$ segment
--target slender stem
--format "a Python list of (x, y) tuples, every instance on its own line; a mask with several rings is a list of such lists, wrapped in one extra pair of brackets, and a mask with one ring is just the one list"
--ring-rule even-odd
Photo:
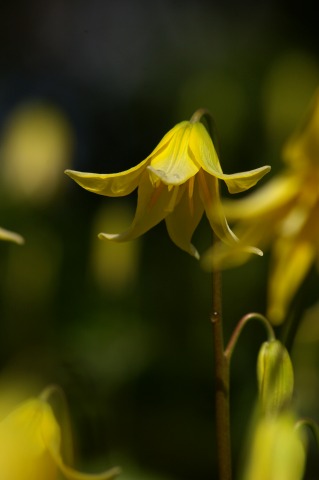
[(245, 325), (252, 319), (260, 321), (264, 326), (267, 332), (268, 336), (268, 340), (274, 340), (275, 338), (274, 330), (269, 322), (266, 317), (261, 314), (257, 313), (250, 313), (243, 316), (238, 323), (229, 341), (224, 353), (229, 363), (230, 363), (231, 357), (240, 335)]
[(221, 275), (220, 271), (213, 271), (213, 309), (211, 319), (213, 330), (214, 354), (215, 380), (215, 398), (216, 420), (217, 452), (217, 456), (219, 476), (219, 480), (231, 480), (232, 476), (231, 469), (231, 453), (230, 430), (229, 393), (229, 363), (224, 353), (223, 327), (222, 322), (221, 280)]

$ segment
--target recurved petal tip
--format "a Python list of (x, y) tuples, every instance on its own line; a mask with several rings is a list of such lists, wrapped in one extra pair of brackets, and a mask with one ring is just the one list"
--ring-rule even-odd
[(250, 246), (243, 245), (239, 243), (231, 247), (219, 242), (209, 249), (203, 256), (201, 262), (204, 269), (209, 271), (218, 269), (224, 269), (233, 268), (241, 265), (245, 263), (252, 254), (263, 256), (263, 252), (259, 248)]
[(272, 169), (267, 165), (262, 167), (248, 171), (228, 175), (224, 174), (220, 177), (224, 179), (227, 185), (228, 189), (230, 193), (238, 193), (247, 190), (252, 187), (263, 177)]
[(111, 234), (103, 233), (99, 233), (98, 236), (99, 239), (104, 240), (116, 241), (118, 239), (119, 235), (120, 234)]

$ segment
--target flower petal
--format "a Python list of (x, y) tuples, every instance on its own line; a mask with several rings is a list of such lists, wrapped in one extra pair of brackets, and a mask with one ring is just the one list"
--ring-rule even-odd
[[(215, 233), (225, 245), (218, 252), (218, 243), (208, 250), (205, 254), (203, 260), (203, 267), (207, 269), (226, 267), (237, 263), (241, 263), (247, 258), (247, 254), (253, 253), (262, 256), (263, 252), (259, 249), (242, 243), (230, 228), (226, 219), (223, 209), (219, 193), (218, 179), (209, 176), (206, 172), (200, 171), (199, 177), (201, 186), (201, 195), (205, 210), (212, 229)], [(226, 260), (230, 260), (230, 265), (227, 265)], [(230, 249), (228, 254), (227, 248)]]
[(24, 244), (24, 240), (22, 236), (14, 232), (4, 229), (0, 227), (0, 240), (11, 241), (21, 245)]
[(255, 185), (264, 175), (270, 171), (271, 167), (267, 166), (262, 167), (249, 171), (233, 174), (223, 174), (218, 157), (210, 136), (204, 126), (199, 122), (195, 122), (189, 140), (190, 149), (193, 155), (193, 160), (197, 162), (206, 172), (226, 182), (230, 193), (237, 193), (248, 189)]
[(167, 216), (165, 220), (168, 232), (171, 239), (179, 248), (189, 253), (197, 259), (199, 259), (199, 254), (196, 248), (190, 242), (190, 241), (195, 230), (202, 217), (204, 209), (199, 193), (198, 182), (195, 180), (194, 189), (190, 197), (187, 187), (187, 185), (182, 197), (172, 213)]
[(141, 175), (146, 167), (149, 160), (145, 159), (135, 167), (119, 173), (111, 174), (99, 174), (80, 172), (72, 170), (65, 170), (65, 173), (85, 189), (91, 192), (111, 197), (124, 196), (129, 194), (136, 189), (139, 183)]
[(244, 172), (233, 174), (224, 174), (218, 177), (225, 181), (227, 185), (228, 189), (230, 193), (238, 193), (246, 190), (250, 188), (256, 184), (261, 178), (271, 170), (271, 166), (264, 166), (259, 168)]
[(216, 177), (211, 177), (201, 170), (199, 173), (198, 178), (200, 186), (200, 194), (206, 214), (212, 229), (214, 232), (221, 240), (230, 245), (236, 244), (239, 240), (230, 228), (225, 217), (220, 197), (218, 181)]
[(189, 140), (193, 125), (189, 122), (185, 121), (176, 125), (169, 133), (173, 134), (168, 142), (162, 148), (151, 154), (150, 158), (151, 160), (148, 169), (154, 184), (159, 179), (167, 185), (180, 185), (184, 183), (198, 172), (199, 166), (195, 164), (189, 154)]
[(306, 241), (292, 241), (284, 239), (279, 239), (274, 246), (271, 271), (270, 276), (268, 298), (268, 318), (275, 324), (281, 324), (284, 319), (290, 302), (304, 278), (315, 256), (315, 250), (314, 245)]
[(177, 202), (176, 193), (176, 187), (169, 190), (166, 185), (161, 183), (157, 188), (154, 188), (147, 172), (144, 172), (141, 178), (138, 190), (138, 198), (137, 207), (134, 219), (129, 229), (122, 233), (118, 234), (99, 233), (99, 238), (121, 242), (134, 239), (141, 235), (156, 225), (168, 215), (173, 210), (176, 200)]

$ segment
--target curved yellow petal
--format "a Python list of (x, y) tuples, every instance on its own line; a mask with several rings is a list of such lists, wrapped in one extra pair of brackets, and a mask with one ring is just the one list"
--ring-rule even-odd
[(144, 172), (141, 178), (138, 190), (138, 198), (137, 207), (134, 219), (129, 229), (122, 233), (118, 234), (99, 233), (99, 238), (121, 242), (134, 239), (141, 235), (156, 225), (168, 215), (173, 210), (176, 203), (179, 199), (181, 194), (177, 187), (170, 189), (165, 185), (161, 183), (157, 188), (154, 188), (147, 172)]
[(0, 240), (11, 241), (21, 245), (24, 244), (24, 238), (20, 235), (14, 232), (4, 229), (0, 227)]
[(148, 168), (151, 178), (155, 184), (159, 179), (167, 185), (180, 185), (184, 183), (198, 172), (199, 166), (195, 164), (189, 154), (189, 140), (193, 124), (186, 121), (178, 124), (168, 133), (172, 134), (169, 141), (160, 149), (158, 149), (156, 153), (151, 155), (151, 160)]
[(232, 231), (229, 226), (224, 213), (220, 197), (219, 190), (218, 179), (214, 177), (211, 177), (201, 170), (199, 173), (198, 177), (200, 188), (200, 194), (206, 214), (212, 229), (214, 232), (221, 240), (230, 245), (234, 245), (239, 241), (235, 234)]
[(246, 245), (240, 241), (236, 245), (232, 246), (226, 245), (221, 242), (218, 242), (205, 252), (202, 258), (202, 264), (203, 268), (207, 270), (216, 269), (223, 269), (232, 268), (241, 265), (246, 262), (251, 255), (255, 254), (259, 256), (263, 256), (263, 252), (259, 248)]
[(188, 185), (187, 185), (181, 199), (174, 209), (174, 211), (165, 218), (168, 233), (172, 241), (180, 248), (193, 256), (197, 259), (200, 257), (198, 251), (190, 241), (194, 232), (202, 217), (204, 210), (203, 204), (200, 197), (198, 183), (195, 179), (193, 191), (191, 193)]
[(219, 178), (225, 181), (227, 185), (228, 189), (230, 193), (238, 193), (246, 190), (250, 188), (256, 184), (261, 178), (271, 170), (271, 166), (264, 166), (259, 168), (244, 172), (233, 174), (224, 174), (219, 176)]
[(210, 249), (205, 253), (203, 261), (203, 267), (207, 269), (218, 268), (229, 266), (225, 260), (231, 260), (230, 264), (236, 263), (240, 256), (242, 259), (238, 262), (241, 263), (246, 259), (246, 255), (252, 253), (262, 256), (263, 254), (261, 250), (242, 243), (230, 228), (226, 219), (223, 209), (219, 193), (219, 189), (218, 180), (208, 175), (200, 170), (199, 178), (201, 189), (201, 195), (205, 210), (212, 229), (219, 239), (225, 244), (225, 248), (221, 248), (221, 252), (227, 252), (226, 248), (230, 249), (226, 255), (216, 255), (217, 251), (215, 246)]
[(204, 125), (200, 122), (194, 122), (192, 126), (189, 139), (189, 147), (192, 158), (195, 163), (196, 163), (206, 171), (211, 174), (218, 177), (223, 173), (220, 164), (219, 159), (212, 140)]
[(161, 153), (161, 152), (167, 145), (179, 129), (184, 127), (184, 124), (188, 124), (190, 122), (184, 121), (179, 123), (169, 130), (164, 136), (159, 143), (147, 158), (149, 160), (151, 160), (156, 157), (156, 155)]
[(284, 320), (290, 302), (301, 284), (315, 257), (315, 247), (310, 242), (294, 240), (279, 239), (275, 244), (269, 281), (268, 294), (268, 310), (267, 317), (275, 324), (281, 324)]
[(248, 189), (255, 185), (264, 175), (270, 171), (271, 167), (267, 166), (262, 167), (249, 171), (232, 174), (223, 174), (218, 157), (210, 136), (204, 126), (199, 122), (195, 122), (190, 137), (189, 143), (190, 149), (193, 155), (193, 159), (208, 173), (226, 182), (230, 193), (237, 193)]
[(65, 173), (82, 187), (91, 192), (106, 196), (114, 197), (121, 196), (126, 196), (136, 189), (139, 183), (141, 175), (146, 167), (149, 160), (145, 159), (135, 167), (119, 173), (111, 174), (99, 174), (80, 172), (72, 170), (65, 170)]

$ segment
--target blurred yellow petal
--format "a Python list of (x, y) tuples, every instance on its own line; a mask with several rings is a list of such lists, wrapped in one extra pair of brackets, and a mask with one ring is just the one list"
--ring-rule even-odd
[(274, 324), (281, 324), (284, 320), (288, 305), (295, 294), (311, 265), (315, 256), (315, 247), (310, 243), (305, 241), (296, 242), (283, 239), (279, 239), (275, 245), (269, 282), (268, 305), (268, 311), (267, 315)]
[(283, 206), (285, 206), (295, 199), (299, 191), (301, 185), (302, 179), (291, 172), (276, 176), (261, 188), (243, 199), (234, 201), (232, 200), (227, 200), (223, 203), (226, 214), (232, 220), (237, 220), (256, 219), (262, 215), (268, 214), (272, 212), (272, 215), (276, 215), (277, 211)]
[(38, 101), (30, 101), (19, 105), (10, 113), (3, 126), (0, 145), (1, 173), (4, 183), (11, 195), (21, 199), (26, 199), (36, 202), (48, 201), (54, 197), (62, 186), (61, 172), (70, 165), (74, 148), (74, 132), (71, 124), (62, 110), (56, 106)]
[(139, 241), (126, 242), (122, 243), (110, 242), (106, 249), (105, 244), (96, 238), (96, 231), (102, 231), (106, 228), (110, 231), (122, 231), (129, 225), (132, 218), (132, 210), (129, 203), (111, 202), (100, 207), (95, 216), (92, 226), (92, 242), (90, 250), (91, 254), (91, 268), (93, 276), (99, 288), (103, 291), (112, 295), (124, 293), (136, 279), (139, 269), (140, 245)]
[(288, 413), (277, 416), (266, 416), (258, 421), (254, 430), (247, 465), (243, 476), (243, 480), (302, 480), (305, 467), (306, 458), (305, 447), (303, 442), (303, 438), (295, 427), (295, 420), (293, 414)]
[(110, 480), (118, 476), (121, 471), (118, 467), (114, 467), (104, 472), (96, 474), (89, 474), (80, 472), (69, 467), (65, 465), (59, 452), (56, 448), (56, 446), (53, 442), (51, 445), (47, 445), (54, 461), (62, 473), (66, 480)]
[(82, 187), (91, 192), (111, 197), (124, 196), (129, 194), (136, 189), (139, 183), (141, 175), (146, 167), (148, 160), (146, 159), (136, 166), (123, 172), (114, 174), (99, 174), (79, 172), (71, 170), (66, 170), (65, 173)]
[(65, 465), (61, 455), (61, 430), (51, 407), (44, 396), (37, 398), (31, 398), (19, 405), (0, 422), (0, 477), (9, 480), (29, 480), (34, 479), (61, 480), (60, 472), (66, 480), (107, 480), (112, 479), (119, 474), (119, 468), (114, 468), (99, 474), (87, 474), (79, 472)]
[(319, 139), (318, 135), (319, 127), (319, 90), (318, 88), (300, 125), (287, 142), (284, 148), (283, 153), (284, 161), (297, 167), (303, 165), (303, 163), (307, 162), (319, 165), (318, 161), (319, 157)]
[(191, 243), (191, 239), (194, 232), (203, 215), (204, 208), (200, 198), (198, 182), (196, 180), (191, 193), (188, 188), (184, 193), (180, 201), (176, 206), (173, 212), (166, 217), (165, 220), (168, 232), (171, 239), (179, 248), (189, 253), (196, 258), (199, 259), (199, 254), (196, 248)]
[(21, 245), (24, 244), (24, 238), (20, 235), (14, 232), (4, 229), (0, 227), (0, 240), (11, 241), (13, 242)]

